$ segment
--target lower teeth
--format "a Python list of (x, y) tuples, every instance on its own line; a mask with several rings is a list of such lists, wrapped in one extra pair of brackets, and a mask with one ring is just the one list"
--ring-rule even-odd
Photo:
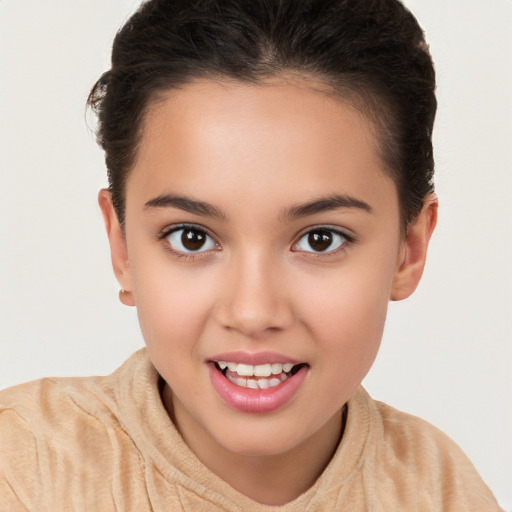
[(278, 376), (268, 379), (263, 378), (257, 379), (248, 379), (240, 377), (234, 377), (228, 374), (225, 374), (226, 378), (231, 382), (236, 385), (241, 387), (253, 389), (266, 389), (278, 386), (280, 384), (286, 380), (291, 374), (286, 374), (282, 373), (280, 379)]

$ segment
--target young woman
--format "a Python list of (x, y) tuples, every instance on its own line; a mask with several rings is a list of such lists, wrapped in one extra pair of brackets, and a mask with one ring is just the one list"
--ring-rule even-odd
[(115, 37), (111, 68), (98, 81), (89, 99), (100, 120), (98, 139), (105, 151), (110, 186), (99, 194), (122, 303), (136, 307), (147, 349), (137, 353), (110, 377), (42, 380), (3, 392), (0, 399), (1, 487), (8, 509), (103, 510), (500, 510), (492, 495), (460, 449), (431, 425), (374, 401), (359, 385), (376, 358), (389, 301), (407, 298), (419, 283), (437, 216), (431, 137), (436, 108), (434, 72), (422, 31), (410, 13), (396, 0), (151, 1), (145, 3)]

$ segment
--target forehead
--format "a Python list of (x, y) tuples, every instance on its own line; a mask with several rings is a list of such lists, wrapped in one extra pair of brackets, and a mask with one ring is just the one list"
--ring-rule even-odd
[(189, 194), (197, 186), (212, 196), (216, 190), (240, 195), (242, 189), (264, 192), (270, 187), (299, 195), (323, 196), (332, 188), (341, 193), (369, 193), (377, 198), (383, 187), (392, 195), (394, 190), (379, 154), (375, 128), (353, 105), (308, 82), (276, 79), (262, 84), (213, 81), (198, 81), (167, 93), (153, 102), (145, 117), (136, 163), (127, 183), (127, 204), (130, 199), (130, 182), (139, 182), (135, 190), (141, 191), (140, 184), (150, 194), (168, 192)]
[[(216, 136), (233, 139), (235, 135), (232, 128), (243, 137), (250, 135), (256, 144), (259, 136), (271, 131), (288, 137), (297, 136), (310, 139), (317, 148), (322, 140), (326, 145), (344, 135), (340, 130), (342, 124), (348, 128), (357, 124), (362, 129), (353, 134), (365, 137), (360, 142), (378, 149), (375, 133), (376, 127), (355, 106), (354, 102), (336, 95), (332, 89), (319, 82), (297, 78), (273, 78), (261, 83), (252, 83), (223, 80), (197, 80), (180, 88), (162, 93), (150, 104), (142, 125), (142, 151), (156, 141), (156, 136), (162, 129), (179, 130), (185, 139), (196, 136), (208, 136), (207, 127), (216, 125)], [(220, 132), (224, 125), (229, 133)], [(198, 132), (200, 125), (206, 129)], [(189, 132), (191, 127), (196, 133)]]

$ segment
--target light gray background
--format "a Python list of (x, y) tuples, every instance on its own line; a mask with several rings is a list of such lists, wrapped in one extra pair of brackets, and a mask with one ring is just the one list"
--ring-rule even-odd
[[(435, 137), (440, 218), (422, 285), (409, 301), (391, 304), (382, 350), (365, 384), (374, 397), (430, 420), (457, 441), (472, 460), (505, 509), (512, 510), (512, 151), (512, 0), (407, 0), (407, 4), (425, 28), (437, 68), (439, 108)], [(109, 50), (114, 33), (139, 2), (134, 0), (0, 0), (0, 388), (45, 376), (108, 374), (142, 344), (134, 310), (123, 307), (117, 300), (117, 285), (111, 273), (108, 247), (96, 201), (97, 190), (105, 184), (103, 156), (86, 127), (84, 105), (90, 86), (108, 66)]]

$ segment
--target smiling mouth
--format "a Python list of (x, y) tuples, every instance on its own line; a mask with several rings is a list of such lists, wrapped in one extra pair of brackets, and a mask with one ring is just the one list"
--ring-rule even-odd
[(308, 363), (291, 364), (293, 363), (270, 363), (258, 365), (252, 365), (240, 363), (224, 361), (214, 361), (215, 367), (227, 380), (239, 387), (253, 389), (266, 389), (278, 386), (294, 375), (302, 368)]

